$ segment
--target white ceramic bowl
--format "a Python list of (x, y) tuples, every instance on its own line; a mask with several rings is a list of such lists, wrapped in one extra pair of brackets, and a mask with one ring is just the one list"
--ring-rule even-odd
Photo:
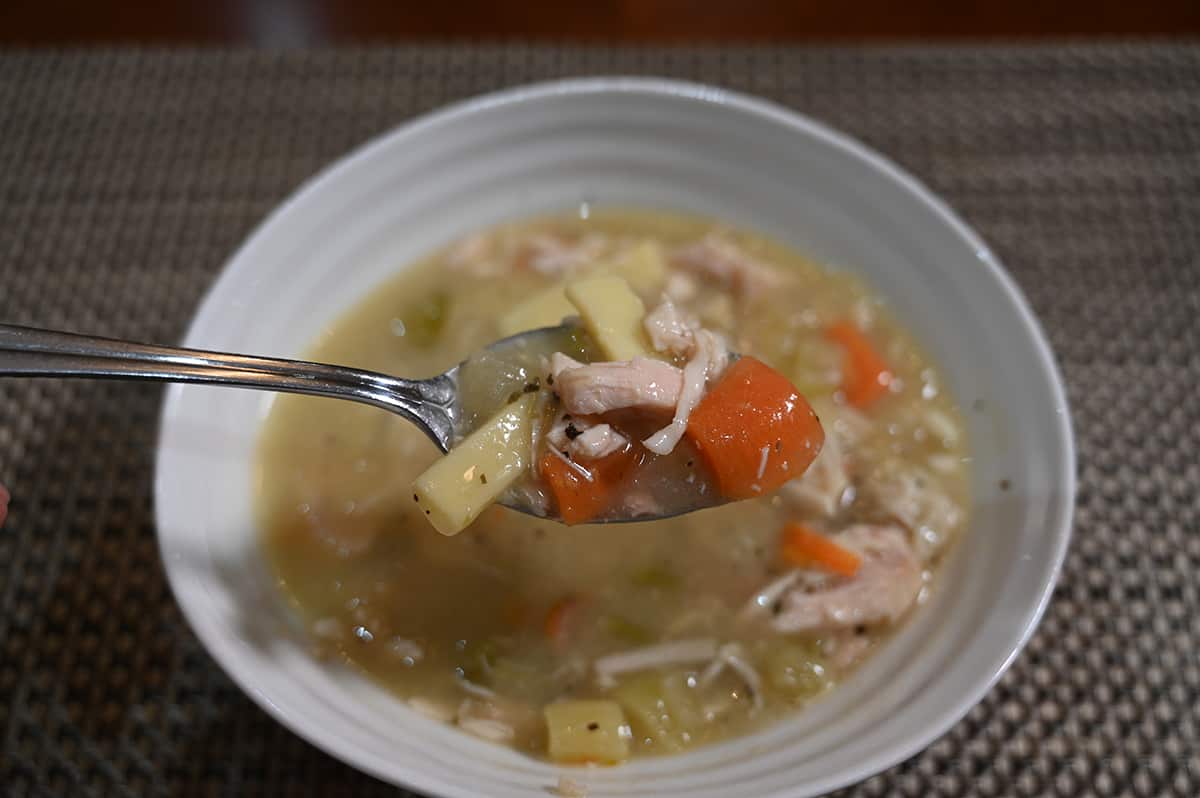
[(987, 692), (1029, 637), (1051, 593), (1068, 541), (1074, 490), (1074, 454), (1064, 392), (1044, 337), (1017, 289), (981, 240), (913, 178), (857, 143), (781, 107), (713, 88), (652, 79), (593, 79), (519, 88), (453, 106), (368, 143), (309, 182), (269, 217), (228, 264), (200, 308), (185, 341), (189, 346), (296, 357), (333, 320), (406, 262), (462, 234), (514, 217), (589, 204), (658, 206), (706, 214), (765, 231), (826, 263), (862, 272), (931, 351), (964, 407), (974, 450), (974, 523), (944, 570), (936, 597), (845, 685), (810, 710), (760, 733), (679, 756), (638, 761), (602, 772), (559, 769), (421, 717), (352, 672), (314, 661), (272, 587), (257, 544), (252, 505), (252, 452), (273, 396), (225, 389), (172, 386), (164, 406), (156, 488), (159, 537), (171, 587), (195, 631), (219, 663), (262, 708), (315, 745), (379, 778), (441, 796), (542, 796), (563, 772), (589, 786), (593, 796), (809, 796), (854, 782), (909, 757), (941, 735)]

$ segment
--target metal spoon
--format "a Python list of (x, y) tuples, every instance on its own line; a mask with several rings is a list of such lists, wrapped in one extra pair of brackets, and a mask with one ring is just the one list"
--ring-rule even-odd
[[(218, 385), (303, 394), (356, 401), (388, 410), (413, 422), (445, 453), (468, 430), (462, 429), (465, 414), (460, 401), (458, 379), (463, 362), (437, 376), (420, 380), (409, 380), (381, 373), (327, 364), (153, 345), (20, 326), (0, 324), (0, 376), (113, 378)], [(492, 343), (486, 351), (511, 355), (524, 348), (550, 346), (552, 336), (562, 337), (569, 329), (564, 326), (529, 331)], [(530, 507), (507, 505), (520, 511), (536, 514)]]

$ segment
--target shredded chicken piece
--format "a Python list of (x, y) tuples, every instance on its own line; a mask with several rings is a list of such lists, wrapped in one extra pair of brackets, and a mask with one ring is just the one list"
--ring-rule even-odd
[(509, 743), (515, 739), (515, 730), (509, 725), (502, 721), (486, 718), (467, 717), (458, 719), (458, 726), (472, 735), (494, 742)]
[(549, 446), (561, 452), (569, 454), (571, 459), (585, 460), (602, 458), (624, 448), (630, 442), (607, 423), (597, 423), (586, 417), (573, 417), (563, 412), (555, 420), (545, 436)]
[(739, 246), (727, 237), (714, 232), (707, 235), (699, 241), (676, 250), (672, 255), (673, 263), (694, 273), (717, 281), (740, 297), (753, 298), (764, 294), (782, 282), (782, 277), (774, 268), (744, 252)]
[(963, 511), (956, 502), (941, 489), (940, 482), (924, 469), (913, 466), (904, 466), (897, 462), (885, 462), (870, 472), (861, 484), (864, 497), (878, 508), (882, 514), (907, 528), (912, 535), (918, 558), (923, 562), (929, 562), (943, 550), (963, 520)]
[(748, 661), (743, 647), (737, 643), (726, 643), (719, 648), (715, 659), (700, 675), (698, 681), (701, 686), (708, 686), (718, 677), (726, 666), (735, 672), (746, 684), (755, 709), (761, 709), (763, 705), (762, 688), (762, 680), (756, 669)]
[(643, 326), (652, 345), (656, 351), (685, 356), (691, 354), (696, 344), (695, 337), (696, 325), (689, 323), (669, 298), (664, 298), (662, 302), (644, 317)]
[(857, 525), (834, 536), (836, 542), (862, 555), (862, 563), (855, 577), (834, 579), (817, 588), (795, 587), (783, 596), (781, 612), (772, 619), (772, 627), (784, 633), (850, 628), (859, 625), (894, 621), (906, 613), (917, 599), (923, 584), (921, 564), (902, 529), (894, 526)]
[(621, 450), (628, 444), (628, 440), (608, 424), (599, 424), (590, 427), (579, 434), (569, 443), (569, 451), (576, 457), (580, 459), (599, 459)]
[(586, 364), (575, 359), (561, 352), (553, 352), (550, 358), (549, 365), (549, 373), (552, 379), (556, 380), (564, 370), (582, 368)]
[(587, 798), (589, 794), (588, 787), (565, 776), (560, 776), (557, 785), (553, 791), (561, 798)]
[(698, 639), (679, 640), (666, 642), (602, 657), (594, 661), (593, 667), (598, 677), (604, 682), (620, 674), (671, 665), (703, 662), (711, 659), (717, 654), (717, 644), (712, 638), (696, 638)]
[(935, 407), (928, 407), (921, 414), (921, 420), (923, 424), (943, 445), (952, 446), (958, 442), (960, 433), (952, 419), (943, 411)]
[(771, 607), (800, 579), (802, 571), (798, 570), (791, 570), (767, 584), (748, 600), (739, 613), (739, 617), (748, 618), (759, 616), (770, 611)]
[(540, 721), (540, 713), (533, 707), (523, 702), (499, 697), (484, 699), (467, 697), (461, 702), (456, 713), (457, 726), (474, 735), (491, 741), (509, 743), (516, 738), (518, 730), (527, 731), (537, 726)]
[(663, 512), (662, 506), (648, 490), (633, 490), (626, 493), (622, 506), (626, 515), (635, 518), (639, 516), (657, 516)]
[(828, 434), (824, 445), (807, 471), (800, 477), (789, 481), (782, 486), (780, 494), (788, 503), (805, 513), (828, 518), (834, 517), (853, 496), (853, 490), (838, 434)]
[(525, 261), (530, 268), (539, 273), (548, 276), (561, 276), (593, 262), (604, 253), (608, 245), (607, 237), (597, 234), (589, 234), (574, 242), (569, 242), (558, 236), (547, 234), (539, 234), (529, 238), (525, 243), (527, 257)]
[(553, 385), (567, 411), (575, 415), (599, 415), (616, 409), (633, 408), (668, 411), (676, 406), (683, 388), (683, 371), (669, 364), (647, 358), (638, 357), (631, 360), (582, 364), (560, 353), (554, 353), (551, 363)]
[(681, 391), (678, 397), (674, 416), (670, 424), (643, 441), (646, 447), (657, 454), (665, 455), (671, 452), (685, 433), (690, 414), (703, 397), (708, 382), (718, 378), (728, 363), (728, 351), (723, 339), (710, 331), (701, 329), (695, 332), (695, 348), (691, 358), (683, 370)]
[(860, 661), (871, 647), (871, 640), (864, 635), (848, 631), (832, 634), (821, 641), (821, 653), (828, 658), (829, 663), (840, 670), (844, 670), (853, 666)]
[(675, 302), (684, 303), (694, 299), (699, 291), (699, 287), (694, 279), (689, 275), (682, 272), (674, 271), (668, 276), (664, 289), (665, 295)]
[(492, 236), (485, 233), (476, 233), (460, 240), (449, 248), (444, 258), (446, 264), (451, 270), (463, 272), (477, 276), (490, 276), (498, 271), (500, 264), (493, 258), (494, 242)]

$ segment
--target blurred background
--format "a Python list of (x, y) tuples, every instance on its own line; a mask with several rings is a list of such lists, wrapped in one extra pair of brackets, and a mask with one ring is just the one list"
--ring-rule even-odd
[(9, 0), (0, 4), (0, 45), (186, 44), (242, 44), (268, 47), (453, 39), (651, 42), (911, 40), (1101, 36), (1194, 36), (1200, 33), (1200, 0), (884, 0), (588, 0), (584, 2), (489, 2), (477, 0), (407, 2), (403, 0)]

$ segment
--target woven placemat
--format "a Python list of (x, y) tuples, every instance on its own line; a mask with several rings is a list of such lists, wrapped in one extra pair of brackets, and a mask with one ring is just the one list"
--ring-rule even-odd
[[(1068, 381), (1078, 435), (1081, 479), (1074, 541), (1054, 600), (1032, 643), (982, 704), (923, 754), (848, 791), (854, 796), (1195, 796), (1200, 794), (1200, 245), (1200, 47), (1140, 45), (931, 49), (582, 49), (543, 47), (462, 47), (279, 53), (134, 51), (0, 54), (0, 320), (159, 341), (175, 341), (222, 262), (271, 207), (314, 171), (369, 137), (447, 101), (521, 82), (571, 75), (636, 73), (695, 78), (771, 97), (862, 138), (913, 171), (958, 208), (1004, 259), (1044, 322)], [(170, 596), (158, 558), (151, 502), (153, 446), (161, 392), (154, 387), (112, 383), (0, 380), (0, 478), (14, 493), (10, 523), (0, 534), (0, 787), (2, 795), (392, 795), (396, 792), (318, 752), (265, 715), (237, 690), (194, 639)]]

